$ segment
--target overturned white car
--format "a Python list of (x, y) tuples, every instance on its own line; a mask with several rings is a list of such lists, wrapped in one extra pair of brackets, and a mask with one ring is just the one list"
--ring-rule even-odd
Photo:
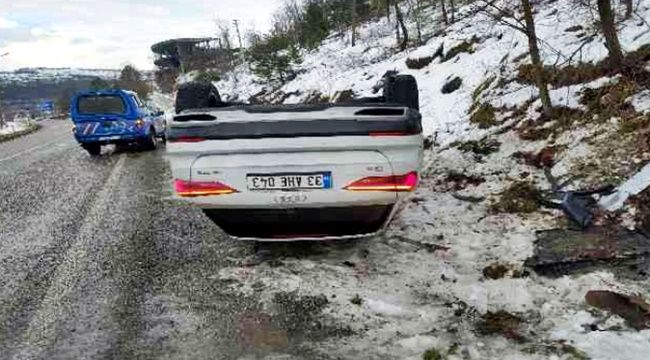
[(200, 206), (207, 216), (231, 236), (241, 239), (267, 241), (339, 239), (370, 236), (382, 230), (398, 210), (400, 201), (417, 187), (423, 152), (421, 116), (418, 110), (418, 95), (417, 84), (411, 75), (388, 77), (384, 82), (383, 97), (361, 99), (345, 104), (256, 106), (222, 103), (216, 89), (211, 84), (193, 83), (183, 85), (178, 89), (176, 104), (178, 115), (168, 124), (167, 153), (171, 166), (175, 196)]

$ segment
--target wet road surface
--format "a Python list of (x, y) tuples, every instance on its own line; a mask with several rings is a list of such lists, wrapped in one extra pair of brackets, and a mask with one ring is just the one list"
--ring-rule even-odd
[(199, 210), (165, 199), (169, 195), (168, 176), (162, 148), (154, 152), (104, 150), (102, 157), (91, 158), (72, 139), (69, 121), (45, 121), (40, 131), (0, 145), (0, 359), (181, 359), (328, 358), (311, 352), (307, 341), (330, 336), (333, 330), (321, 327), (313, 318), (326, 304), (318, 298), (301, 299), (275, 294), (276, 312), (270, 313), (261, 306), (258, 293), (243, 296), (217, 275), (222, 267), (244, 262), (257, 255), (253, 246), (228, 239)]

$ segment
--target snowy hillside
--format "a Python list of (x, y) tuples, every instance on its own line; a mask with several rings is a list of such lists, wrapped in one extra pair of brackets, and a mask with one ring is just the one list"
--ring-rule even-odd
[[(338, 92), (352, 89), (357, 96), (371, 95), (371, 89), (386, 71), (395, 70), (401, 73), (415, 75), (419, 82), (422, 112), (427, 133), (439, 132), (442, 140), (453, 140), (469, 128), (468, 111), (473, 102), (472, 93), (483, 81), (492, 76), (508, 81), (513, 79), (518, 65), (527, 62), (527, 41), (524, 34), (497, 23), (485, 15), (468, 16), (473, 7), (460, 8), (458, 18), (465, 18), (446, 28), (444, 36), (432, 36), (440, 31), (435, 25), (425, 29), (425, 38), (432, 35), (426, 45), (397, 53), (393, 22), (383, 21), (366, 25), (359, 31), (361, 38), (356, 47), (350, 47), (347, 39), (335, 38), (329, 39), (317, 50), (304, 54), (303, 61), (297, 69), (297, 78), (278, 89), (274, 93), (293, 94), (284, 102), (293, 103), (304, 101), (314, 90), (331, 98)], [(564, 63), (575, 52), (572, 65), (578, 61), (595, 63), (605, 58), (607, 53), (602, 37), (593, 24), (593, 13), (586, 9), (577, 9), (571, 1), (556, 1), (540, 7), (536, 19), (538, 36), (544, 43), (542, 49), (545, 64)], [(265, 88), (265, 84), (251, 75), (246, 66), (242, 66), (223, 81), (215, 83), (224, 96), (234, 100), (245, 101)], [(619, 35), (625, 50), (634, 50), (650, 42), (649, 26), (637, 18), (629, 21), (622, 27)], [(463, 52), (442, 64), (438, 57), (429, 65), (419, 70), (407, 69), (406, 58), (416, 59), (431, 56), (442, 46), (445, 54), (462, 43), (472, 43), (473, 54)], [(502, 91), (510, 95), (501, 104), (515, 104), (537, 94), (533, 86), (513, 86)], [(440, 90), (445, 83), (458, 75), (463, 81), (461, 88), (452, 94), (443, 95)], [(567, 89), (555, 90), (555, 97), (561, 103), (571, 101), (563, 96)], [(641, 4), (640, 15), (650, 19), (650, 4)], [(580, 25), (578, 32), (565, 31)], [(584, 45), (586, 38), (592, 39)]]
[[(650, 349), (650, 330), (636, 331), (619, 319), (594, 310), (584, 302), (588, 290), (610, 290), (650, 298), (646, 270), (619, 273), (604, 265), (594, 271), (549, 278), (523, 269), (524, 262), (534, 254), (537, 231), (567, 227), (567, 220), (560, 211), (542, 208), (509, 210), (508, 196), (521, 185), (534, 193), (552, 188), (542, 169), (546, 166), (557, 179), (576, 178), (568, 187), (579, 188), (607, 184), (618, 185), (650, 161), (650, 142), (636, 131), (650, 115), (650, 85), (616, 76), (592, 76), (587, 80), (551, 88), (551, 97), (559, 112), (548, 121), (537, 123), (541, 116), (535, 87), (521, 80), (520, 67), (530, 62), (525, 35), (482, 15), (469, 15), (473, 7), (461, 7), (456, 23), (444, 29), (437, 20), (424, 31), (427, 44), (401, 52), (396, 51), (394, 24), (383, 20), (363, 26), (357, 46), (350, 47), (346, 39), (332, 37), (314, 51), (304, 53), (295, 78), (279, 88), (269, 88), (243, 65), (216, 84), (224, 98), (239, 101), (260, 100), (296, 103), (315, 98), (333, 99), (349, 89), (357, 96), (373, 95), (372, 88), (388, 70), (413, 75), (418, 79), (424, 126), (432, 141), (422, 185), (386, 235), (363, 242), (352, 253), (346, 245), (322, 255), (283, 257), (280, 265), (263, 263), (253, 268), (241, 264), (219, 274), (221, 279), (234, 282), (233, 286), (244, 293), (264, 290), (270, 299), (276, 293), (295, 292), (302, 296), (325, 296), (330, 304), (325, 314), (327, 324), (346, 327), (352, 335), (319, 343), (322, 353), (335, 358), (420, 359), (425, 351), (433, 349), (447, 359), (646, 359)], [(572, 0), (558, 0), (539, 3), (535, 17), (544, 63), (564, 67), (588, 63), (595, 66), (608, 55), (592, 11), (576, 7)], [(624, 50), (629, 53), (650, 45), (650, 3), (641, 1), (637, 15), (621, 24), (619, 36)], [(635, 207), (628, 204), (619, 215), (627, 228), (635, 228)], [(603, 101), (615, 102), (618, 113), (596, 112)], [(441, 88), (457, 77), (461, 80), (459, 88), (444, 95)], [(406, 63), (429, 58), (430, 64), (411, 70)], [(489, 276), (491, 268), (505, 268), (500, 277)], [(486, 121), (473, 117), (485, 108)], [(517, 207), (531, 199), (514, 199)], [(440, 16), (429, 9), (428, 17)]]
[(26, 68), (13, 71), (0, 71), (0, 84), (21, 84), (30, 83), (38, 81), (43, 82), (60, 82), (66, 80), (71, 80), (81, 78), (100, 78), (106, 80), (114, 80), (118, 78), (120, 74), (120, 70), (108, 69), (90, 69), (56, 68)]

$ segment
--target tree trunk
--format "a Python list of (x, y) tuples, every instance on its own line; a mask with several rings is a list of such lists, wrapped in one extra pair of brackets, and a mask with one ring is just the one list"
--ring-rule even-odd
[(356, 31), (357, 21), (356, 6), (357, 2), (356, 0), (352, 0), (351, 3), (351, 20), (352, 18), (351, 25), (351, 45), (353, 48), (356, 44)]
[(617, 34), (614, 15), (611, 6), (610, 0), (597, 0), (597, 4), (600, 17), (602, 30), (610, 56), (609, 55), (610, 64), (616, 68), (621, 68), (623, 61), (623, 55)]
[(455, 5), (454, 0), (450, 0), (450, 22), (453, 24), (455, 21)]
[(543, 70), (543, 63), (541, 59), (535, 27), (534, 19), (531, 5), (529, 0), (521, 0), (523, 8), (525, 24), (526, 24), (526, 37), (527, 35), (530, 54), (535, 73), (536, 82), (540, 95), (540, 99), (542, 103), (543, 112), (547, 117), (551, 115), (552, 105), (549, 93), (548, 86)]
[(627, 19), (631, 18), (633, 11), (633, 0), (624, 0), (626, 6), (625, 19)]
[(443, 21), (445, 25), (448, 25), (449, 21), (448, 22), (448, 17), (446, 9), (445, 0), (440, 0), (440, 1), (442, 8)]
[(390, 0), (385, 0), (386, 8), (386, 13), (387, 19), (389, 22), (391, 18), (390, 15), (390, 7), (391, 3)]
[(422, 7), (421, 0), (416, 0), (416, 4), (415, 19), (416, 29), (417, 33), (418, 45), (422, 45), (422, 30), (421, 32), (422, 15), (421, 10), (422, 12)]
[(407, 29), (405, 25), (403, 16), (398, 4), (395, 2), (394, 6), (395, 10), (396, 18), (402, 33), (402, 40), (400, 44), (400, 50), (403, 51), (407, 48), (409, 38), (408, 37), (408, 33)]

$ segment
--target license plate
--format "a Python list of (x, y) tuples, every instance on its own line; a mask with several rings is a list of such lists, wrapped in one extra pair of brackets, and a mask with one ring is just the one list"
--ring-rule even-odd
[(324, 172), (322, 173), (298, 174), (249, 174), (247, 177), (248, 190), (292, 190), (315, 189), (326, 189), (331, 188), (332, 184), (331, 177), (331, 173)]

